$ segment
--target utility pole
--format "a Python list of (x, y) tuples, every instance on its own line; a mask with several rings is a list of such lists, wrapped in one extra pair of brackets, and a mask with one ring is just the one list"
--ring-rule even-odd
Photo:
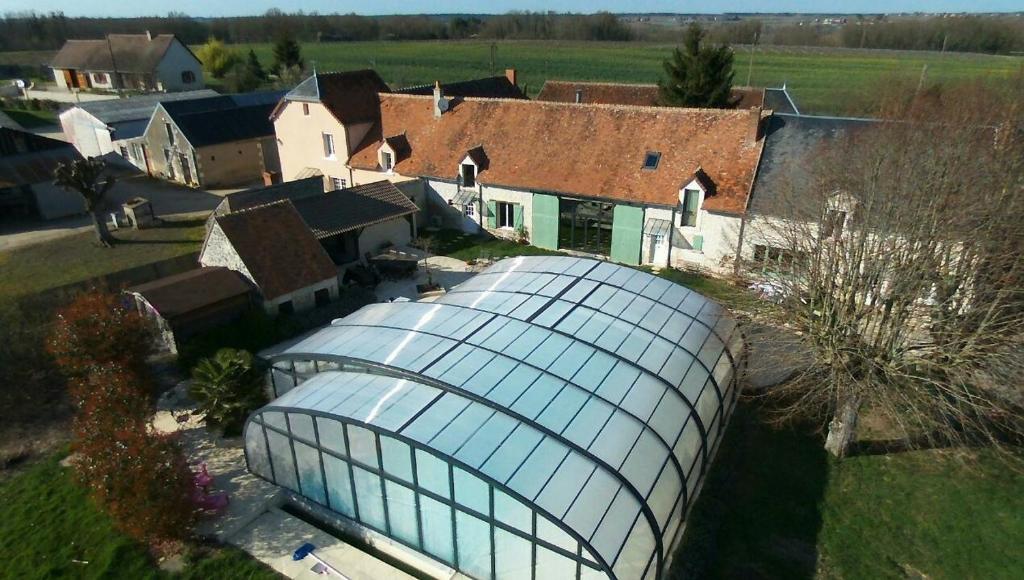
[(948, 41), (949, 34), (947, 32), (944, 36), (944, 38), (941, 50), (942, 53), (946, 52)]
[(755, 51), (759, 35), (759, 34), (755, 32), (752, 44), (750, 48), (750, 57), (748, 67), (748, 74), (746, 84), (747, 87), (751, 87), (752, 71), (754, 59), (754, 51)]
[(493, 77), (496, 73), (495, 69), (496, 59), (497, 47), (496, 43), (492, 42), (490, 46), (490, 71)]
[(920, 93), (922, 89), (923, 89), (927, 79), (928, 65), (924, 64), (922, 68), (917, 89), (917, 92)]

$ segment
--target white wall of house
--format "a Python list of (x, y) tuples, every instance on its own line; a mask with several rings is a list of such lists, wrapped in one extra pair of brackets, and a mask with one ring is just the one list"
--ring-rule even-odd
[[(205, 83), (201, 64), (193, 54), (179, 41), (175, 39), (170, 44), (167, 51), (157, 67), (156, 74), (158, 89), (163, 91), (172, 92), (205, 88)], [(194, 80), (186, 83), (182, 74), (187, 71), (191, 72)]]
[(410, 223), (404, 218), (398, 218), (389, 221), (364, 228), (359, 237), (359, 247), (360, 257), (367, 252), (374, 253), (386, 245), (402, 246), (407, 245), (412, 239)]
[(111, 141), (110, 132), (106, 125), (82, 109), (75, 107), (60, 114), (59, 118), (64, 134), (84, 157), (90, 157), (101, 156), (114, 150)]
[(62, 89), (68, 90), (69, 88), (66, 79), (64, 75), (64, 69), (58, 69), (54, 68), (52, 70), (54, 77), (55, 82), (58, 87)]
[[(347, 164), (348, 159), (346, 129), (330, 112), (325, 106), (319, 103), (305, 103), (294, 101), (285, 101), (278, 111), (274, 121), (278, 152), (283, 180), (288, 181), (294, 180), (299, 172), (308, 167), (319, 169), (324, 176), (352, 179)], [(330, 134), (333, 139), (335, 152), (333, 156), (324, 156), (323, 133)], [(305, 116), (303, 104), (308, 107), (309, 114)]]
[(278, 315), (281, 304), (286, 302), (291, 301), (293, 306), (294, 312), (301, 312), (311, 310), (316, 306), (315, 299), (315, 292), (322, 289), (327, 289), (332, 301), (337, 300), (339, 293), (338, 277), (331, 278), (278, 297), (272, 300), (264, 300), (263, 306), (268, 315)]
[[(481, 187), (484, 205), (483, 211), (486, 212), (488, 202), (503, 202), (521, 205), (523, 209), (523, 228), (531, 237), (530, 226), (532, 222), (532, 208), (533, 192), (522, 190), (505, 188), (487, 185)], [(483, 223), (484, 229), (496, 236), (515, 239), (519, 239), (519, 234), (513, 227), (501, 227), (489, 228), (487, 214), (483, 213)]]

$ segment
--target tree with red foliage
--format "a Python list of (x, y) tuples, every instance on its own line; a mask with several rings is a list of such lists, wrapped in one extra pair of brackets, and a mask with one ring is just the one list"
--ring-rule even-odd
[(125, 308), (117, 296), (94, 290), (79, 296), (70, 304), (58, 312), (56, 328), (48, 343), (48, 350), (54, 356), (59, 367), (69, 376), (88, 375), (97, 364), (113, 363), (141, 374), (145, 374), (145, 359), (152, 352), (153, 344), (151, 327), (137, 311)]

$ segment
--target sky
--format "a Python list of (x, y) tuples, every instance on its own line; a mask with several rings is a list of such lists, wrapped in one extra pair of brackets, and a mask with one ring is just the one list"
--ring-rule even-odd
[(227, 16), (260, 14), (274, 6), (283, 10), (328, 13), (393, 14), (446, 13), (503, 13), (514, 10), (573, 12), (592, 12), (603, 10), (614, 12), (665, 12), (688, 13), (755, 12), (868, 13), (889, 12), (995, 12), (1024, 11), (1024, 0), (769, 0), (748, 0), (729, 2), (715, 0), (693, 1), (665, 0), (370, 0), (220, 0), (176, 0), (170, 3), (128, 2), (121, 0), (0, 0), (0, 14), (12, 12), (33, 10), (37, 12), (62, 11), (69, 16), (132, 16), (164, 14), (171, 9), (194, 16)]

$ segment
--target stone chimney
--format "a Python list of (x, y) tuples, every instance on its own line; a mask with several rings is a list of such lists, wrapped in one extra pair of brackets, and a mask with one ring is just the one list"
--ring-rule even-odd
[(147, 30), (146, 29), (145, 33), (147, 40), (152, 41), (152, 36), (151, 31)]
[(433, 110), (435, 118), (440, 118), (447, 109), (447, 102), (445, 101), (439, 81), (435, 81), (435, 85), (433, 91)]
[(517, 72), (515, 68), (510, 68), (505, 70), (505, 75), (509, 82), (513, 85), (517, 85)]

